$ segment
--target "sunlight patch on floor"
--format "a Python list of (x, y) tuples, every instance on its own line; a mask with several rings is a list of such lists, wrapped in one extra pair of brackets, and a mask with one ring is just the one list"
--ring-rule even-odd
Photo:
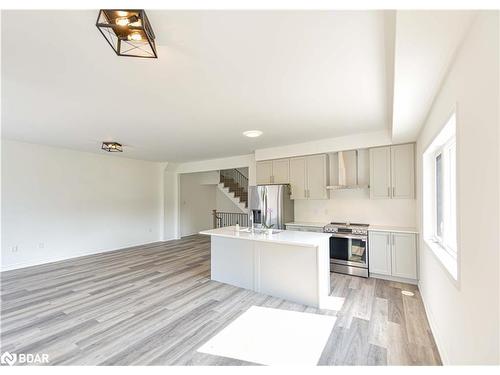
[(201, 347), (198, 352), (220, 356), (267, 365), (316, 365), (336, 321), (336, 317), (332, 316), (290, 311), (256, 306), (252, 306), (244, 313)]
[(340, 311), (345, 302), (345, 298), (332, 296), (321, 297), (319, 308), (322, 309), (332, 310), (336, 311)]

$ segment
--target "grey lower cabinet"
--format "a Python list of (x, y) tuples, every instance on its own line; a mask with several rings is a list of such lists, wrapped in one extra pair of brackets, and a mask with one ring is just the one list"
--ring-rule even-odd
[(386, 276), (389, 278), (400, 278), (417, 281), (417, 242), (415, 233), (386, 232), (380, 231), (370, 231), (369, 236), (369, 270), (371, 274)]
[(370, 273), (374, 273), (382, 275), (391, 275), (391, 244), (390, 246), (391, 232), (369, 232), (369, 269)]

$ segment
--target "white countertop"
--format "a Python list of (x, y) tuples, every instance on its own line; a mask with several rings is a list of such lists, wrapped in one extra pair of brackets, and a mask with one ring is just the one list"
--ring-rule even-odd
[(265, 233), (252, 233), (241, 230), (237, 233), (234, 225), (229, 227), (226, 227), (202, 231), (199, 234), (223, 237), (264, 242), (270, 242), (311, 247), (317, 247), (322, 242), (328, 239), (331, 235), (326, 233), (289, 231), (285, 230), (269, 235)]
[(293, 222), (285, 223), (286, 226), (290, 225), (291, 226), (295, 226), (314, 227), (323, 227), (328, 224), (330, 223), (328, 222), (304, 222), (296, 221), (298, 222)]
[(369, 231), (381, 231), (386, 232), (407, 233), (418, 233), (418, 231), (416, 228), (410, 227), (387, 226), (374, 225), (370, 225), (368, 228)]

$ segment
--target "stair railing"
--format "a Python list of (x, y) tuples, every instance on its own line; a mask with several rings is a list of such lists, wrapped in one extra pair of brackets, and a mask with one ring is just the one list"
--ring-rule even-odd
[(248, 215), (243, 213), (223, 212), (215, 210), (212, 210), (213, 220), (213, 229), (218, 228), (236, 225), (238, 223), (242, 227), (248, 227)]
[(248, 178), (242, 174), (239, 170), (235, 169), (228, 169), (224, 170), (220, 170), (220, 182), (224, 182), (224, 180), (231, 179), (240, 187), (241, 187), (244, 192), (248, 191)]

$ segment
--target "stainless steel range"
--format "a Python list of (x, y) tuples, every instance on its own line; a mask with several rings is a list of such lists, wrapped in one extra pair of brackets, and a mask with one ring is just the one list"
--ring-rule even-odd
[(330, 238), (330, 271), (340, 273), (354, 275), (364, 277), (368, 277), (368, 224), (341, 222), (332, 222), (324, 227), (324, 232), (333, 234)]

